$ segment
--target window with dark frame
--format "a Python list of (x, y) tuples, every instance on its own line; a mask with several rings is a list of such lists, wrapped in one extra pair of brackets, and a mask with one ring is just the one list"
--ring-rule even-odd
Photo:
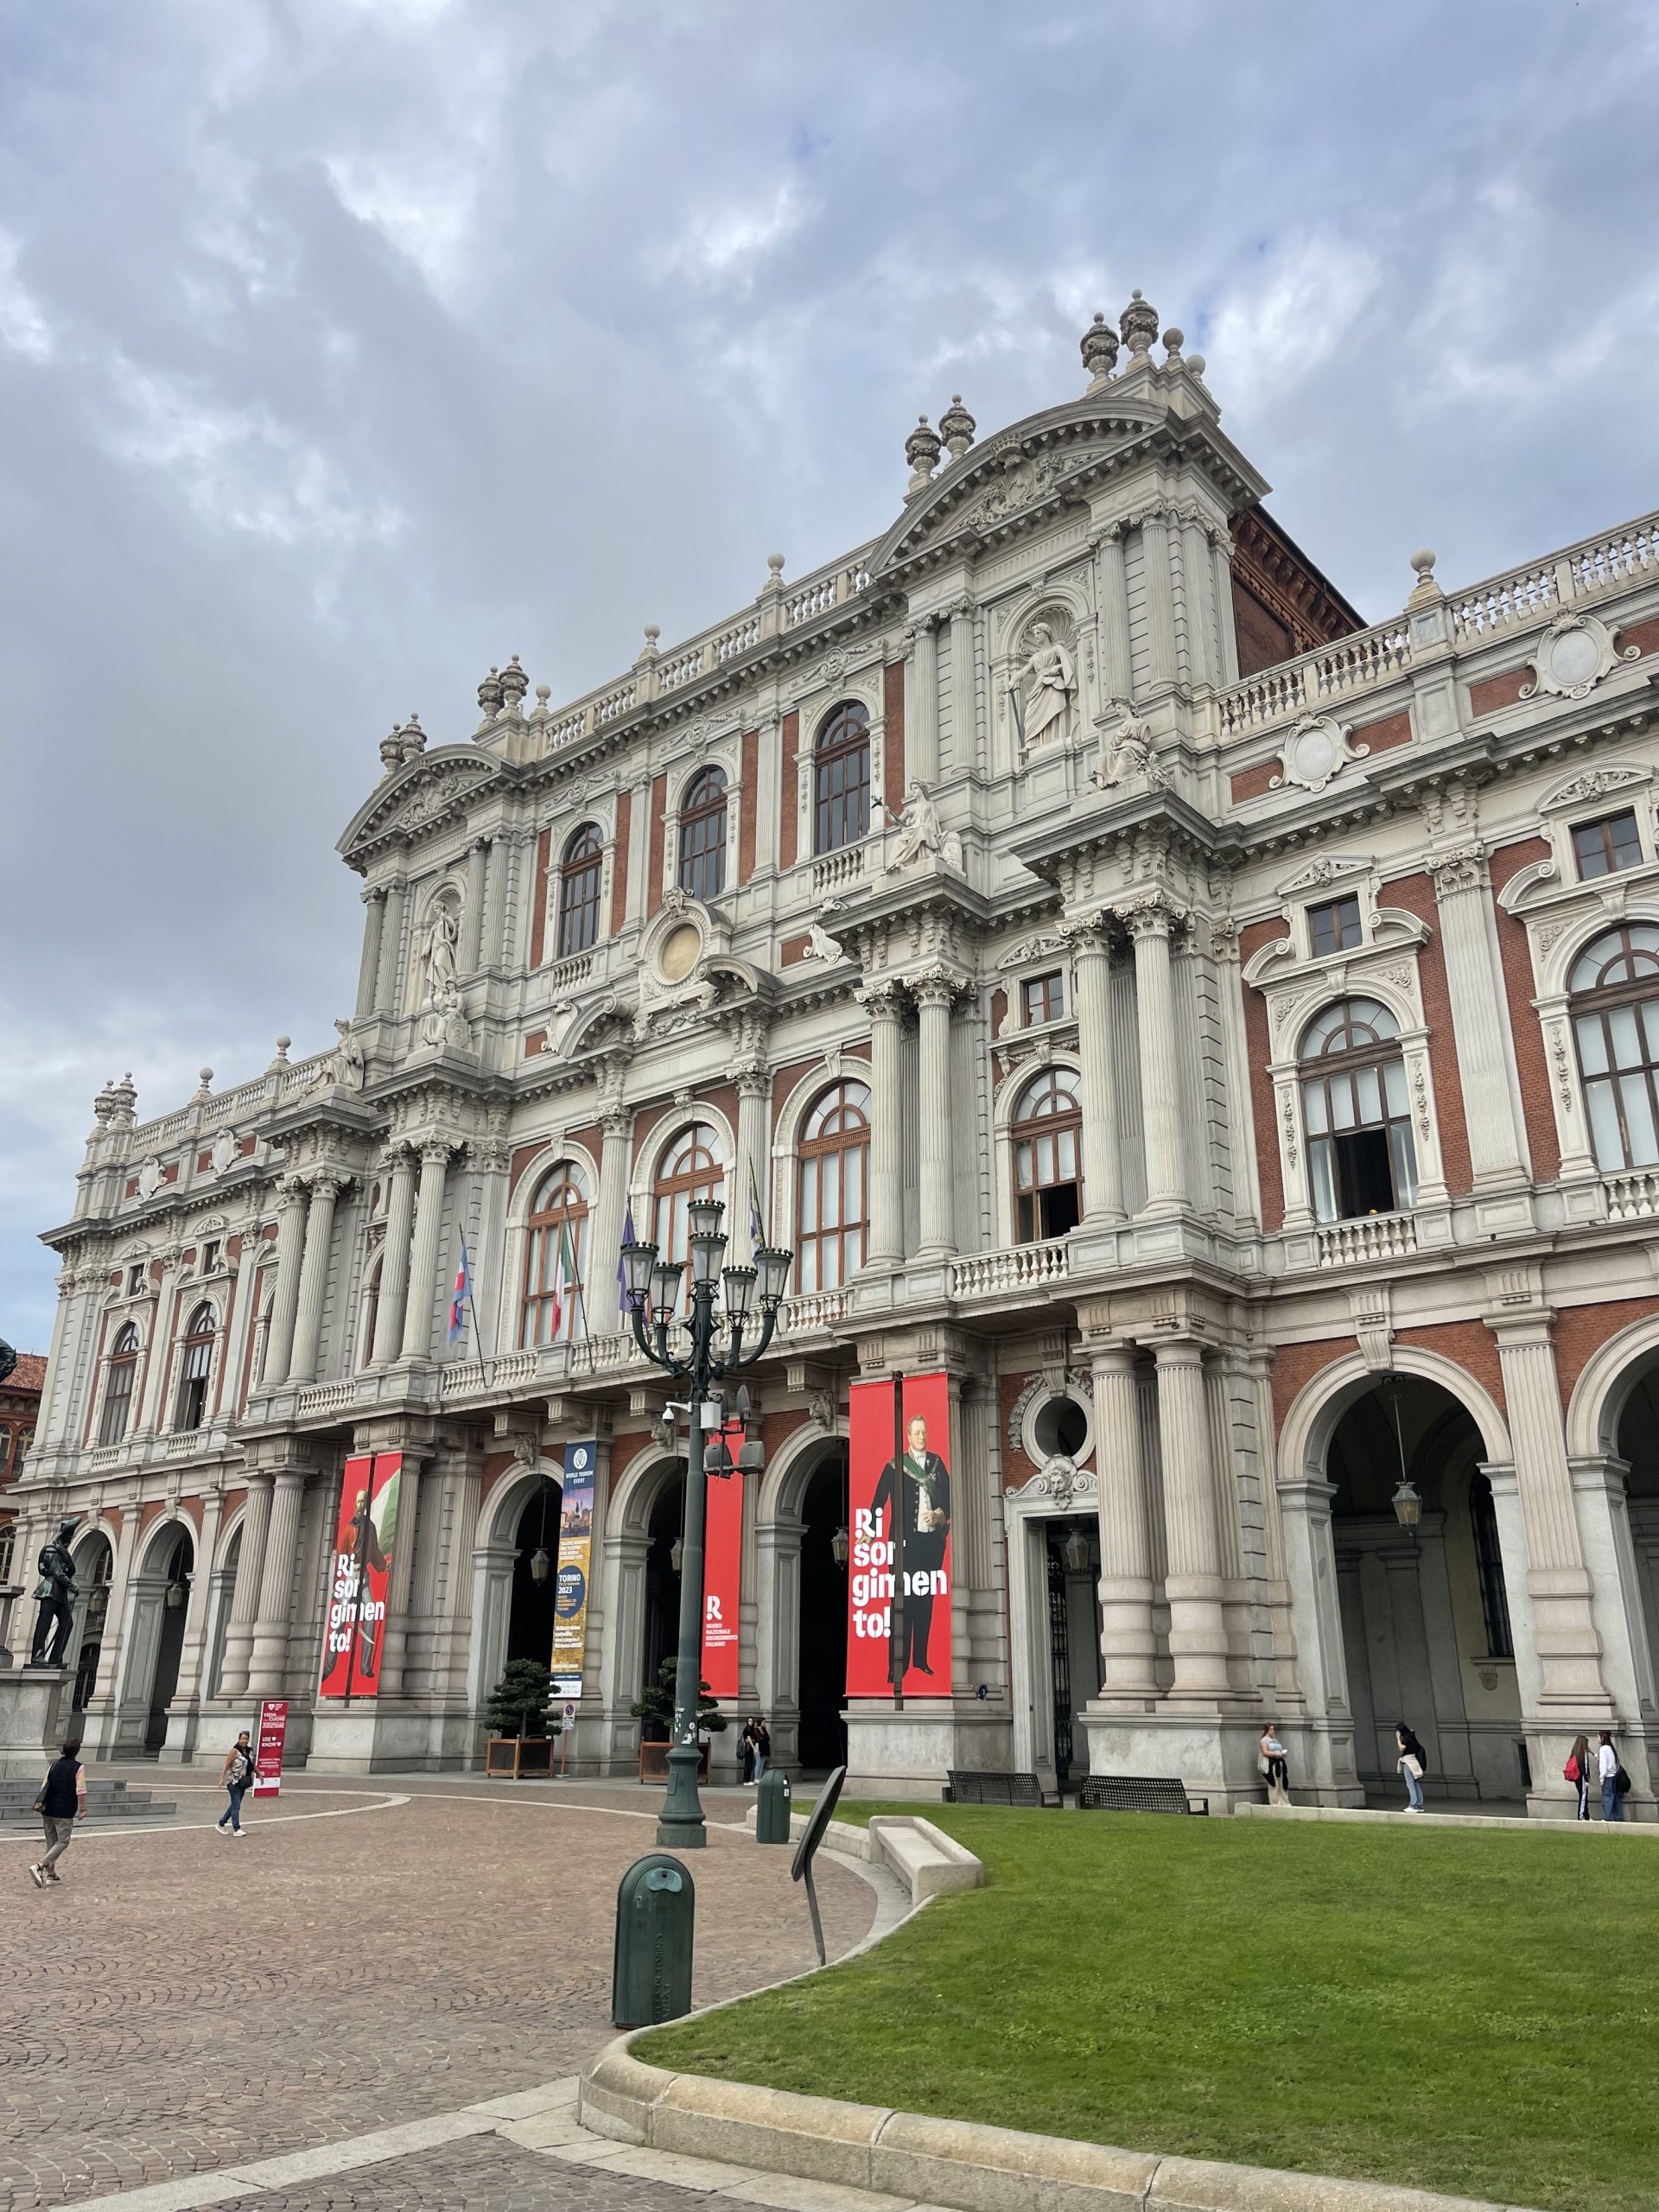
[(1626, 810), (1573, 828), (1572, 836), (1580, 879), (1586, 880), (1641, 865), (1643, 851), (1636, 815), (1632, 810)]
[(526, 1256), (521, 1308), (520, 1347), (524, 1350), (576, 1337), (575, 1313), (582, 1299), (588, 1201), (582, 1170), (575, 1161), (559, 1160), (545, 1173), (533, 1198), (527, 1222)]
[(815, 1102), (806, 1119), (801, 1141), (798, 1181), (797, 1268), (799, 1289), (804, 1293), (843, 1287), (864, 1264), (868, 1243), (870, 1090), (863, 1082), (849, 1079), (832, 1087)]
[(1486, 1656), (1494, 1658), (1514, 1658), (1514, 1643), (1503, 1567), (1495, 1503), (1491, 1480), (1478, 1471), (1471, 1479), (1470, 1509), (1486, 1643)]
[(143, 1262), (130, 1265), (127, 1281), (127, 1296), (139, 1296), (145, 1288), (146, 1269)]
[(1659, 1165), (1659, 926), (1632, 922), (1596, 938), (1577, 957), (1567, 978), (1574, 1036), (1592, 1141), (1598, 1166), (1605, 1173)]
[(212, 1240), (205, 1243), (202, 1252), (200, 1272), (205, 1275), (217, 1271), (219, 1266), (221, 1246), (220, 1240)]
[(1073, 1070), (1055, 1066), (1040, 1071), (1026, 1087), (1017, 1102), (1012, 1131), (1015, 1238), (1020, 1244), (1046, 1241), (1065, 1235), (1081, 1218), (1082, 1176), (1080, 1160), (1081, 1120), (1078, 1077)]
[(849, 701), (836, 707), (819, 728), (814, 747), (814, 853), (824, 855), (860, 842), (868, 833), (870, 817), (870, 752), (868, 710), (860, 703)]
[(1021, 985), (1022, 1022), (1027, 1027), (1061, 1020), (1065, 1014), (1065, 982), (1063, 971), (1055, 970), (1024, 981)]
[[(661, 1158), (652, 1189), (655, 1243), (663, 1262), (690, 1262), (688, 1206), (693, 1198), (719, 1198), (725, 1175), (718, 1157), (716, 1134), (709, 1125), (698, 1122), (682, 1129)], [(687, 1263), (681, 1276), (679, 1311), (689, 1311), (690, 1269)]]
[(1307, 908), (1307, 917), (1311, 950), (1316, 957), (1358, 946), (1363, 942), (1358, 898), (1351, 895)]
[(591, 949), (598, 938), (603, 862), (603, 843), (598, 827), (590, 823), (578, 828), (567, 845), (561, 865), (558, 913), (557, 957), (563, 959)]
[(1317, 1218), (1325, 1223), (1408, 1210), (1416, 1201), (1416, 1169), (1402, 1053), (1394, 1018), (1378, 1001), (1357, 998), (1340, 1001), (1318, 1014), (1304, 1033), (1300, 1056), (1312, 1203)]
[(98, 1440), (100, 1446), (114, 1445), (123, 1440), (129, 1421), (139, 1348), (137, 1327), (129, 1322), (118, 1331), (112, 1343), (108, 1362)]
[(689, 896), (707, 902), (717, 898), (725, 887), (728, 835), (728, 786), (725, 773), (716, 766), (703, 769), (690, 785), (681, 809), (679, 824), (679, 887)]
[(180, 1432), (199, 1430), (205, 1421), (215, 1333), (215, 1315), (212, 1305), (204, 1300), (192, 1314), (183, 1344), (175, 1428)]

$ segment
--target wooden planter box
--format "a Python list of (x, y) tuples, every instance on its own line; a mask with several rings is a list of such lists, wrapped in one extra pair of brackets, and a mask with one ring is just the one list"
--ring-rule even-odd
[(514, 1779), (552, 1776), (557, 1738), (550, 1736), (543, 1738), (491, 1737), (486, 1741), (486, 1775), (493, 1777)]
[[(642, 1782), (649, 1780), (666, 1781), (668, 1771), (666, 1762), (671, 1745), (667, 1743), (642, 1743), (639, 1747), (639, 1778)], [(699, 1745), (699, 1779), (705, 1782), (709, 1779), (710, 1744), (705, 1739)]]

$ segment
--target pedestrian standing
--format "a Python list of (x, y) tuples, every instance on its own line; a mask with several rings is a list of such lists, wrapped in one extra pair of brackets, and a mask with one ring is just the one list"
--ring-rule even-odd
[(240, 1823), (240, 1808), (245, 1794), (253, 1780), (255, 1762), (249, 1730), (243, 1730), (225, 1758), (219, 1780), (229, 1794), (227, 1809), (215, 1825), (220, 1835), (241, 1839), (246, 1834)]
[(1421, 1779), (1427, 1766), (1427, 1754), (1414, 1732), (1406, 1723), (1396, 1724), (1395, 1736), (1399, 1754), (1397, 1767), (1406, 1781), (1408, 1800), (1407, 1812), (1421, 1814), (1426, 1808)]
[(1577, 1796), (1577, 1818), (1584, 1822), (1590, 1820), (1589, 1778), (1592, 1762), (1592, 1756), (1587, 1737), (1581, 1732), (1573, 1741), (1569, 1756), (1563, 1770), (1565, 1779), (1575, 1786)]
[(35, 1806), (42, 1819), (46, 1848), (41, 1860), (30, 1866), (29, 1875), (37, 1888), (60, 1884), (57, 1866), (71, 1842), (75, 1821), (85, 1815), (86, 1789), (85, 1774), (79, 1759), (79, 1743), (73, 1740), (62, 1742), (60, 1758), (49, 1765)]
[(747, 1786), (754, 1781), (754, 1767), (755, 1750), (752, 1720), (746, 1719), (738, 1745), (742, 1784)]
[(1598, 1764), (1603, 1821), (1624, 1821), (1623, 1797), (1630, 1787), (1630, 1780), (1618, 1758), (1611, 1732), (1602, 1730), (1599, 1734)]
[(1289, 1805), (1287, 1749), (1278, 1737), (1276, 1721), (1270, 1720), (1264, 1728), (1259, 1745), (1259, 1766), (1268, 1783), (1268, 1801), (1270, 1805)]
[(755, 1732), (755, 1777), (757, 1783), (766, 1772), (769, 1763), (771, 1748), (769, 1732), (763, 1717), (756, 1716), (753, 1725)]

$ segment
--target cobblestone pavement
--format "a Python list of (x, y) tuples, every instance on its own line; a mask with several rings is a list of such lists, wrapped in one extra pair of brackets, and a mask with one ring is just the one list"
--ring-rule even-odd
[[(371, 1783), (296, 1780), (275, 1807), (248, 1808), (246, 1841), (222, 1840), (210, 1827), (223, 1796), (167, 1775), (181, 1826), (140, 1832), (88, 1827), (64, 1859), (62, 1888), (41, 1893), (28, 1880), (29, 1843), (0, 1842), (0, 2212), (55, 2205), (342, 2139), (573, 2074), (607, 2039), (613, 1899), (622, 1869), (654, 1844), (652, 1825), (621, 1810), (590, 1810), (434, 1778)], [(697, 1892), (696, 2002), (736, 1994), (810, 1966), (814, 1956), (804, 1896), (789, 1879), (790, 1853), (710, 1827), (709, 1848), (692, 1859)], [(458, 2145), (441, 2155), (501, 2176), (500, 2194), (377, 2194), (416, 2168), (413, 2158), (262, 2204), (456, 2203), (490, 2209), (558, 2201), (544, 2160), (520, 2181), (521, 2152), (493, 2141)], [(819, 1885), (832, 1955), (861, 1938), (874, 1917), (872, 1892), (842, 1866), (820, 1861)], [(710, 1820), (741, 1818), (742, 1799), (710, 1804)]]
[(593, 2212), (707, 2212), (708, 2198), (699, 2192), (584, 2164), (567, 2164), (508, 2142), (499, 2135), (486, 2135), (310, 2184), (294, 2192), (263, 2193), (248, 2201), (249, 2212), (425, 2212), (425, 2208), (487, 2208), (487, 2212), (560, 2212), (566, 2207)]

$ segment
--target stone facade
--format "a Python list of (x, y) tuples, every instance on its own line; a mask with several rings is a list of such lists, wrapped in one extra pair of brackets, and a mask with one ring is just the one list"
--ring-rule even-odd
[[(1656, 1010), (1641, 979), (1659, 970), (1653, 675), (1659, 667), (1659, 550), (1644, 520), (1448, 595), (1424, 552), (1404, 611), (1370, 629), (1260, 507), (1267, 484), (1224, 434), (1199, 360), (1142, 300), (1084, 336), (1084, 392), (982, 440), (960, 402), (907, 439), (908, 491), (884, 535), (796, 584), (777, 556), (752, 607), (671, 650), (652, 631), (626, 676), (556, 711), (513, 660), (480, 685), (477, 728), (432, 743), (414, 717), (381, 743), (385, 774), (340, 842), (366, 906), (357, 1003), (333, 1046), (139, 1124), (130, 1083), (100, 1093), (71, 1218), (48, 1236), (65, 1262), (46, 1405), (18, 1502), (30, 1547), (59, 1512), (79, 1512), (99, 1648), (80, 1679), (90, 1741), (182, 1758), (260, 1694), (289, 1697), (295, 1749), (332, 1768), (474, 1760), (484, 1697), (530, 1615), (525, 1531), (563, 1440), (600, 1439), (593, 1590), (572, 1769), (631, 1770), (633, 1699), (669, 1633), (677, 1461), (662, 1383), (621, 1332), (613, 1276), (625, 1220), (672, 1236), (676, 1194), (717, 1183), (745, 1257), (751, 1190), (798, 1275), (757, 1388), (768, 1468), (746, 1498), (740, 1706), (766, 1710), (785, 1763), (833, 1755), (844, 1606), (832, 1560), (851, 1378), (907, 1367), (949, 1373), (956, 1507), (951, 1696), (844, 1714), (855, 1775), (925, 1788), (953, 1764), (1179, 1774), (1223, 1804), (1255, 1793), (1262, 1722), (1277, 1717), (1299, 1789), (1338, 1802), (1392, 1781), (1396, 1719), (1430, 1744), (1432, 1788), (1570, 1812), (1560, 1767), (1579, 1730), (1616, 1729), (1643, 1817), (1655, 1812), (1659, 1542)], [(324, 1591), (344, 1457), (401, 1448), (409, 1478), (378, 1700), (314, 1714)], [(479, 1316), (452, 1351), (444, 1318), (464, 1234)]]

